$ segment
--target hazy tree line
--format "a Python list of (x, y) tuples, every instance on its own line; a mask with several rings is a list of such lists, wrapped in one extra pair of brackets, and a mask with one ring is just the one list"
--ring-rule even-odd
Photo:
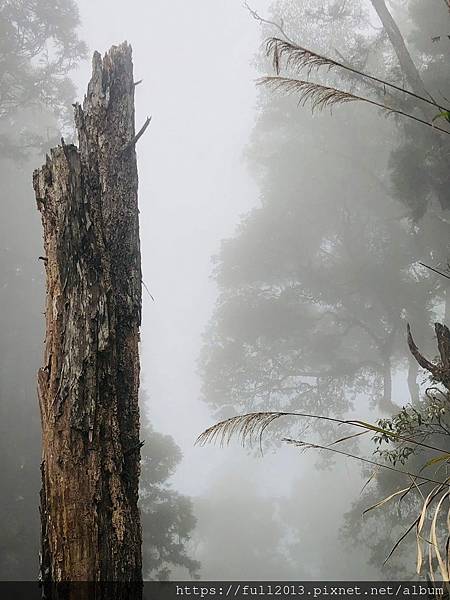
[[(448, 258), (449, 196), (448, 143), (424, 126), (397, 118), (386, 119), (369, 107), (351, 104), (311, 118), (309, 107), (298, 107), (297, 100), (260, 87), (256, 125), (246, 158), (260, 189), (259, 205), (243, 218), (233, 239), (224, 240), (214, 268), (220, 294), (201, 357), (205, 399), (219, 418), (255, 410), (297, 410), (340, 417), (352, 414), (394, 416), (408, 401), (420, 408), (422, 375), (407, 348), (405, 331), (406, 321), (412, 324), (416, 341), (424, 352), (436, 352), (431, 323), (450, 314), (446, 281), (419, 263), (445, 268)], [(73, 0), (12, 0), (0, 4), (0, 171), (4, 201), (0, 235), (0, 263), (3, 276), (0, 288), (0, 421), (1, 425), (0, 578), (35, 579), (38, 567), (39, 535), (38, 529), (40, 429), (35, 390), (35, 374), (41, 360), (42, 340), (43, 270), (38, 258), (41, 252), (41, 231), (31, 189), (31, 174), (50, 145), (71, 134), (69, 124), (74, 93), (69, 71), (88, 54), (78, 36), (79, 16)], [(270, 564), (261, 577), (284, 578), (324, 575), (329, 554), (325, 530), (322, 552), (299, 565), (299, 557), (305, 553), (304, 540), (314, 537), (304, 524), (309, 508), (301, 504), (301, 484), (295, 485), (290, 499), (267, 501), (256, 491), (240, 504), (231, 491), (241, 485), (238, 475), (227, 474), (213, 486), (208, 500), (196, 500), (197, 513), (203, 516), (194, 537), (196, 555), (206, 560), (208, 572), (220, 578), (224, 561), (229, 563), (235, 576), (245, 577), (249, 570)], [(273, 3), (270, 22), (262, 24), (262, 38), (280, 34), (278, 24), (291, 39), (387, 80), (409, 88), (416, 75), (405, 69), (387, 26), (378, 19), (385, 2), (327, 0), (298, 2), (282, 0)], [(201, 566), (186, 551), (196, 523), (190, 499), (175, 492), (168, 482), (182, 455), (173, 440), (154, 431), (144, 409), (141, 503), (144, 538), (144, 577), (167, 578), (175, 566), (194, 575)], [(440, 99), (450, 96), (446, 67), (448, 11), (445, 1), (396, 0), (388, 5), (420, 77), (414, 82)], [(370, 549), (372, 564), (378, 568), (418, 507), (414, 500), (360, 520), (361, 510), (390, 492), (397, 481), (396, 475), (380, 473), (346, 514), (342, 538)], [(366, 88), (358, 77), (324, 72), (322, 81), (358, 92), (369, 92), (385, 104), (396, 102), (403, 110), (429, 113), (429, 109), (380, 86)], [(414, 570), (414, 547), (406, 542), (384, 568), (390, 576), (410, 576)], [(233, 537), (239, 510), (248, 517), (240, 526), (243, 543), (236, 550)], [(262, 75), (272, 69), (261, 48), (257, 58)], [(331, 432), (320, 426), (311, 431), (330, 440)], [(327, 494), (321, 478), (311, 481)], [(267, 434), (279, 438), (276, 426)], [(303, 424), (289, 432), (297, 436)]]
[[(39, 535), (40, 441), (40, 426), (36, 396), (36, 372), (42, 360), (43, 336), (43, 267), (38, 258), (42, 252), (42, 234), (31, 186), (31, 173), (42, 161), (49, 148), (57, 144), (62, 134), (66, 139), (71, 138), (72, 106), (76, 92), (70, 78), (70, 71), (87, 56), (87, 48), (78, 36), (79, 16), (74, 0), (6, 0), (0, 4), (0, 166), (3, 208), (0, 229), (0, 267), (2, 274), (0, 289), (0, 378), (1, 468), (0, 517), (2, 532), (0, 546), (0, 579), (36, 579), (38, 572)], [(193, 576), (198, 570), (199, 564), (187, 556), (186, 545), (195, 524), (190, 500), (171, 489), (169, 479), (181, 457), (179, 449), (171, 438), (154, 431), (145, 413), (142, 422), (143, 455), (141, 485), (141, 504), (144, 533), (144, 577), (167, 579), (173, 566), (184, 567)]]
[[(425, 353), (435, 354), (432, 322), (448, 317), (447, 282), (419, 263), (426, 263), (445, 270), (448, 258), (449, 198), (448, 141), (428, 127), (400, 118), (383, 119), (383, 113), (353, 103), (312, 118), (307, 101), (301, 107), (293, 85), (291, 95), (262, 87), (259, 96), (258, 116), (247, 156), (260, 190), (259, 206), (242, 219), (235, 237), (224, 241), (216, 260), (216, 279), (221, 291), (203, 350), (204, 396), (220, 418), (255, 411), (295, 411), (335, 417), (397, 414), (403, 405), (421, 406), (420, 385), (424, 379), (406, 344), (406, 322), (411, 323), (416, 340)], [(448, 6), (443, 2), (398, 1), (387, 4), (383, 2), (307, 1), (302, 2), (276, 1), (269, 16), (249, 11), (263, 25), (263, 39), (275, 35), (422, 95), (430, 93), (439, 105), (449, 97), (446, 54), (448, 50)], [(347, 514), (342, 538), (369, 547), (373, 564), (381, 568), (384, 559), (420, 507), (416, 498), (361, 521), (361, 511), (390, 493), (399, 477), (381, 472)], [(420, 100), (361, 79), (358, 74), (312, 69), (308, 79), (373, 98), (384, 104), (425, 118), (429, 122), (438, 111)], [(395, 576), (413, 576), (415, 541), (412, 535), (385, 566), (385, 572)], [(286, 422), (265, 431), (265, 439), (286, 435)], [(306, 424), (293, 423), (288, 437), (301, 436)], [(261, 74), (267, 75), (273, 66), (260, 59)], [(320, 422), (315, 433), (332, 439)], [(285, 68), (295, 72), (295, 58)], [(414, 470), (414, 456), (407, 465)]]

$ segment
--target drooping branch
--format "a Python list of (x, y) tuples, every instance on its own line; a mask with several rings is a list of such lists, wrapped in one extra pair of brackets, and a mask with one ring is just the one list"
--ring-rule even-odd
[(439, 363), (435, 364), (424, 357), (420, 352), (412, 336), (410, 325), (407, 325), (407, 339), (409, 348), (411, 353), (421, 367), (429, 372), (435, 380), (441, 383), (450, 391), (450, 331), (447, 326), (439, 323), (435, 323), (435, 330), (440, 358)]
[(409, 349), (411, 353), (414, 357), (419, 365), (424, 369), (435, 375), (435, 365), (426, 359), (420, 352), (414, 340), (412, 335), (411, 330), (409, 323), (407, 325), (407, 340)]

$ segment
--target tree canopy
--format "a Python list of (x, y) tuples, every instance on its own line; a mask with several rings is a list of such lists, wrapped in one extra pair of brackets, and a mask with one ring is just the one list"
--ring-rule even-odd
[(142, 455), (140, 502), (143, 531), (143, 577), (153, 580), (168, 580), (175, 568), (185, 569), (194, 579), (198, 574), (200, 563), (190, 557), (188, 551), (190, 539), (196, 524), (191, 499), (174, 490), (170, 483), (170, 479), (182, 457), (181, 452), (172, 437), (155, 432), (144, 412), (143, 418), (142, 433), (145, 443), (141, 451)]
[(55, 127), (42, 131), (30, 127), (24, 128), (21, 122), (26, 111), (51, 112), (59, 126), (64, 128), (71, 120), (70, 104), (73, 100), (74, 88), (68, 74), (86, 54), (86, 46), (78, 37), (79, 14), (76, 3), (72, 0), (3, 0), (0, 6), (0, 152), (2, 156), (18, 157), (23, 155), (26, 148), (32, 146), (48, 146), (54, 141)]

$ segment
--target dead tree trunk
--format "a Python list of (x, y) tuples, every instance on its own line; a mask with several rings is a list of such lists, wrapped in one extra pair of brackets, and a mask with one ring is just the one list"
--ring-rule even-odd
[(137, 503), (140, 455), (138, 394), (139, 376), (138, 344), (141, 315), (141, 273), (137, 194), (138, 181), (135, 150), (134, 109), (134, 90), (131, 49), (126, 43), (111, 49), (103, 59), (97, 52), (93, 58), (93, 73), (83, 105), (74, 107), (80, 148), (64, 143), (51, 151), (45, 165), (34, 173), (33, 182), (44, 231), (45, 263), (47, 281), (45, 354), (43, 367), (38, 372), (38, 389), (43, 435), (41, 510), (42, 540), (41, 574), (44, 581), (141, 581), (141, 527)]

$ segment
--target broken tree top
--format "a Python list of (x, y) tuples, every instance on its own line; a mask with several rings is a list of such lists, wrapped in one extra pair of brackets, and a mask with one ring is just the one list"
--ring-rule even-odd
[[(44, 215), (51, 208), (53, 195), (48, 184), (50, 174), (55, 168), (81, 170), (80, 191), (82, 201), (85, 207), (85, 219), (88, 226), (101, 207), (102, 236), (111, 254), (115, 273), (120, 273), (130, 288), (122, 299), (122, 305), (128, 305), (129, 311), (140, 312), (140, 295), (141, 279), (137, 269), (136, 256), (137, 218), (137, 190), (138, 180), (133, 141), (136, 137), (135, 133), (134, 88), (131, 45), (124, 43), (114, 47), (102, 58), (98, 51), (93, 55), (92, 75), (82, 107), (75, 104), (75, 120), (80, 148), (64, 145), (52, 150), (46, 165), (35, 173), (34, 182), (39, 210)], [(62, 226), (71, 225), (72, 208), (69, 203), (66, 207), (59, 205), (52, 212), (54, 217), (58, 216)], [(40, 201), (49, 194), (46, 202)], [(88, 207), (95, 213), (90, 215)], [(134, 305), (137, 298), (139, 306)]]

